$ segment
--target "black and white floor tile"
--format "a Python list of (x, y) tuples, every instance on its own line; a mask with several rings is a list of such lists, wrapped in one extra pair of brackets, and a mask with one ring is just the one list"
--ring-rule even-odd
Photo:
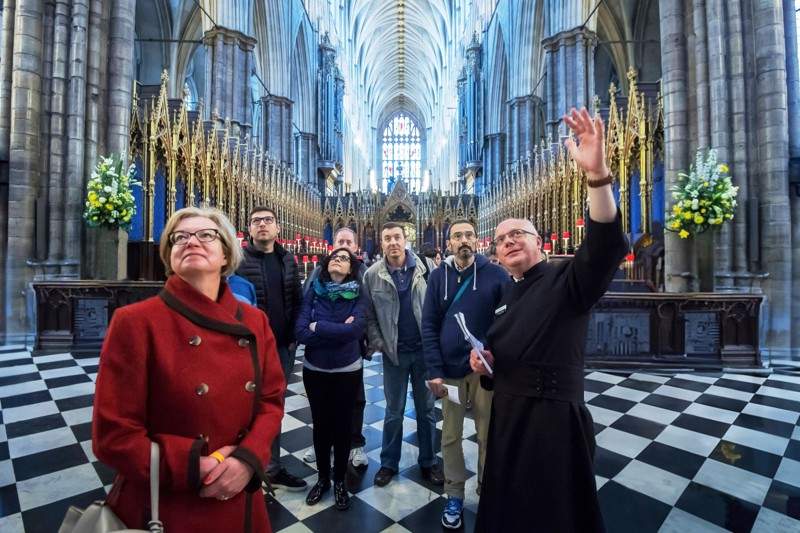
[[(644, 373), (587, 371), (585, 398), (595, 422), (597, 438), (596, 472), (600, 499), (609, 532), (675, 532), (752, 531), (761, 533), (800, 532), (800, 373), (747, 374)], [(99, 359), (60, 354), (35, 357), (21, 347), (0, 347), (0, 532), (55, 532), (69, 504), (83, 506), (105, 495), (114, 473), (94, 458), (90, 443), (93, 390)], [(378, 468), (384, 407), (380, 358), (365, 366), (366, 397), (365, 432), (370, 463), (365, 472), (348, 472), (348, 485), (354, 496), (350, 511), (336, 512), (330, 495), (314, 508), (304, 504), (305, 493), (278, 492), (266, 501), (274, 530), (284, 532), (417, 532), (440, 531), (439, 518), (445, 500), (441, 489), (423, 481), (416, 465), (416, 424), (411, 400), (406, 413), (400, 475), (385, 488), (374, 487), (372, 479)], [(301, 378), (301, 364), (298, 360), (290, 381), (283, 426), (282, 453), (284, 464), (294, 473), (314, 483), (317, 472), (301, 458), (311, 443), (311, 417)], [(464, 447), (468, 468), (474, 473), (478, 456), (473, 422), (465, 422)], [(477, 504), (475, 475), (468, 482), (464, 530), (472, 531)], [(437, 419), (441, 429), (441, 412), (437, 403)]]

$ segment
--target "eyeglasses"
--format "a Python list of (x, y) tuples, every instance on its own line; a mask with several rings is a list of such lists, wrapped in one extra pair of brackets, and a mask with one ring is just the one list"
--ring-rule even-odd
[(267, 225), (275, 223), (276, 221), (275, 217), (271, 216), (266, 216), (262, 217), (253, 217), (249, 223), (254, 226), (259, 226), (262, 222)]
[(471, 231), (468, 231), (464, 232), (456, 232), (451, 234), (451, 239), (454, 240), (461, 240), (464, 238), (468, 239), (466, 240), (471, 240), (477, 237), (475, 233)]
[(336, 254), (331, 257), (331, 261), (334, 261), (344, 263), (350, 263), (351, 261), (349, 255), (341, 254)]
[(215, 229), (202, 229), (195, 232), (177, 231), (172, 232), (169, 236), (170, 243), (174, 246), (185, 246), (193, 235), (200, 243), (209, 243), (219, 238), (219, 231)]
[(495, 237), (494, 242), (495, 246), (501, 246), (508, 239), (513, 242), (515, 242), (523, 237), (527, 234), (528, 235), (538, 236), (537, 233), (522, 229), (513, 229), (506, 233)]

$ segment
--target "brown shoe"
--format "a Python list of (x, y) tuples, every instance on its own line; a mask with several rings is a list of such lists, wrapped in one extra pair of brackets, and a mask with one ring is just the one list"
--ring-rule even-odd
[(441, 486), (444, 485), (444, 476), (440, 466), (438, 464), (430, 467), (420, 467), (422, 474), (422, 478), (437, 486)]
[(397, 472), (387, 467), (381, 467), (375, 475), (374, 480), (375, 485), (381, 487), (386, 486)]

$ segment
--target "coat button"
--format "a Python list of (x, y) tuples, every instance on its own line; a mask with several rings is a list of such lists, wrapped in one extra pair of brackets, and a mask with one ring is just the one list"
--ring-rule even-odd
[(248, 392), (253, 392), (256, 390), (256, 386), (254, 382), (252, 381), (248, 381), (245, 385), (245, 390)]
[(238, 342), (239, 346), (242, 347), (247, 347), (250, 343), (250, 341), (248, 339), (244, 338), (240, 338)]
[(209, 390), (209, 386), (204, 383), (200, 383), (196, 388), (196, 393), (199, 397), (200, 396), (207, 394)]
[(202, 343), (202, 338), (196, 335), (191, 337), (188, 341), (190, 345), (194, 346), (198, 346)]

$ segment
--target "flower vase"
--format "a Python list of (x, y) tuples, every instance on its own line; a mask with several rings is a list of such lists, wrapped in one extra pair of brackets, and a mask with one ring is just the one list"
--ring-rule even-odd
[(95, 264), (95, 275), (96, 279), (107, 280), (121, 280), (127, 278), (127, 256), (128, 234), (125, 230), (118, 228), (99, 227), (94, 229), (96, 237)]
[(714, 292), (715, 288), (715, 235), (718, 232), (710, 228), (695, 235), (693, 239), (697, 264), (697, 290), (700, 292)]

